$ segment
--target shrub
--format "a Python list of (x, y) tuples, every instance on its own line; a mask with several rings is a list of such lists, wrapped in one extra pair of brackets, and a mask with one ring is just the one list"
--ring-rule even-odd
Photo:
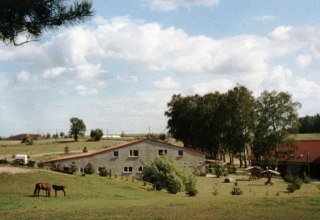
[(142, 176), (142, 180), (149, 182), (153, 184), (156, 190), (166, 189), (170, 193), (176, 193), (185, 189), (187, 194), (192, 196), (196, 195), (197, 191), (195, 187), (196, 183), (196, 180), (191, 172), (185, 168), (180, 167), (176, 162), (166, 157), (159, 157), (154, 160), (148, 165), (145, 165), (143, 171)]
[(303, 182), (307, 184), (311, 182), (311, 179), (310, 178), (306, 173), (305, 171), (303, 174)]
[(198, 190), (196, 188), (196, 179), (194, 175), (190, 175), (186, 180), (185, 183), (185, 190), (187, 195), (191, 196), (195, 196), (198, 192)]
[(284, 177), (284, 180), (289, 183), (293, 182), (294, 177), (293, 176), (290, 170), (289, 169)]
[(72, 174), (76, 173), (78, 170), (77, 166), (76, 166), (75, 162), (72, 162), (70, 168), (71, 169), (69, 169)]
[(231, 192), (232, 195), (241, 195), (243, 193), (241, 189), (238, 187), (238, 183), (236, 182), (235, 181), (234, 186)]
[(291, 193), (295, 191), (296, 190), (300, 189), (302, 184), (302, 180), (300, 178), (294, 177), (291, 183), (289, 183), (287, 189), (289, 193)]
[(90, 137), (95, 141), (100, 141), (103, 136), (103, 132), (102, 129), (96, 128), (98, 129), (92, 130), (91, 129)]
[(92, 174), (95, 172), (93, 165), (90, 163), (88, 163), (84, 169), (84, 173), (87, 174), (91, 175)]
[(99, 175), (102, 176), (107, 176), (108, 175), (108, 171), (105, 167), (101, 167), (100, 169), (99, 167)]
[(224, 176), (227, 175), (227, 171), (224, 166), (218, 163), (216, 163), (213, 168), (215, 175), (219, 178), (220, 176)]

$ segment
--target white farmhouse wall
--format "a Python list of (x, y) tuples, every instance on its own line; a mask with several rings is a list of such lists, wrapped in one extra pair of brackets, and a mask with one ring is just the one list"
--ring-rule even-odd
[[(111, 170), (112, 174), (121, 175), (138, 175), (141, 168), (146, 164), (148, 164), (157, 157), (159, 157), (159, 151), (166, 152), (168, 157), (177, 161), (181, 165), (190, 168), (198, 173), (205, 172), (205, 154), (191, 149), (187, 149), (163, 142), (156, 141), (148, 139), (144, 139), (144, 140), (136, 142), (132, 144), (129, 143), (118, 147), (114, 147), (92, 154), (87, 155), (85, 154), (69, 158), (59, 159), (52, 161), (44, 162), (48, 165), (59, 164), (62, 166), (70, 166), (73, 161), (80, 171), (90, 162), (98, 173), (98, 167), (104, 167), (108, 170)], [(130, 151), (134, 151), (138, 150), (139, 156), (130, 156)], [(118, 151), (118, 156), (114, 158), (114, 152)], [(183, 152), (183, 156), (179, 156), (178, 151)]]

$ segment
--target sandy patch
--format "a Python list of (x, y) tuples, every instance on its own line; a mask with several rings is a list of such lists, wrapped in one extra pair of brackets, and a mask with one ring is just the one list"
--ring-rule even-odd
[(13, 167), (0, 167), (0, 173), (9, 173), (13, 174), (22, 173), (26, 173), (31, 172), (31, 170), (23, 168)]

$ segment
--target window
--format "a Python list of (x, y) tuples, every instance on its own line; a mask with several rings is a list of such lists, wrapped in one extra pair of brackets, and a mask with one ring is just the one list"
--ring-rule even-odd
[(158, 151), (158, 155), (161, 156), (167, 155), (167, 150), (165, 149), (159, 149)]
[(138, 171), (136, 172), (141, 173), (143, 172), (143, 167), (141, 166), (139, 168), (138, 166)]
[(132, 167), (124, 167), (123, 169), (123, 173), (132, 173), (132, 169), (133, 171)]
[(178, 150), (178, 156), (181, 157), (182, 157), (184, 152), (182, 151), (184, 150)]
[(113, 151), (113, 157), (119, 157), (119, 151)]
[(130, 155), (128, 156), (133, 157), (138, 157), (139, 155), (139, 151), (137, 150), (130, 150)]

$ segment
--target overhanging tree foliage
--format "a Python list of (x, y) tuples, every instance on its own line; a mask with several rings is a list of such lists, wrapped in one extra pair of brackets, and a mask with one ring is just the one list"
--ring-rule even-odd
[[(75, 1), (71, 4), (66, 4), (67, 0), (0, 0), (0, 38), (5, 44), (20, 45), (32, 41), (39, 40), (39, 37), (47, 30), (54, 30), (61, 26), (74, 25), (84, 21), (93, 15), (92, 2), (88, 0)], [(18, 43), (19, 37), (25, 38)]]

